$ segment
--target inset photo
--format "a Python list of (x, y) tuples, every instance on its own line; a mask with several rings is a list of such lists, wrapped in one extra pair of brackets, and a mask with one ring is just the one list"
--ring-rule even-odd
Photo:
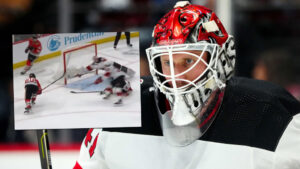
[(14, 99), (14, 117), (16, 130), (37, 129), (88, 128), (123, 127), (141, 127), (140, 78), (139, 32), (92, 32), (90, 33), (39, 34), (17, 34), (13, 35), (13, 65)]

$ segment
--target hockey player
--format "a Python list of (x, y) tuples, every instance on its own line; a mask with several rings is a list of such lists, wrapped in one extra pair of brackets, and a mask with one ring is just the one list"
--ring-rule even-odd
[(90, 129), (82, 144), (79, 158), (73, 169), (131, 169), (135, 168), (152, 169), (228, 169), (237, 168), (250, 169), (277, 168), (294, 169), (300, 167), (300, 103), (282, 88), (271, 83), (232, 76), (236, 57), (233, 38), (228, 34), (215, 13), (205, 7), (181, 1), (177, 3), (173, 9), (162, 18), (154, 28), (152, 46), (146, 51), (148, 56), (150, 69), (152, 77), (145, 77), (141, 87), (142, 127), (132, 128)]
[(42, 93), (42, 89), (41, 86), (34, 73), (30, 73), (28, 78), (25, 81), (25, 101), (26, 105), (25, 109), (25, 113), (29, 113), (31, 109), (32, 105), (34, 105), (36, 100), (37, 95), (41, 94)]
[(75, 75), (75, 76), (80, 77), (85, 74), (89, 73), (94, 70), (100, 70), (104, 73), (98, 77), (94, 82), (94, 84), (98, 84), (102, 82), (106, 79), (108, 78), (111, 80), (109, 86), (104, 89), (106, 90), (100, 92), (101, 96), (102, 94), (104, 95), (103, 99), (108, 99), (112, 94), (116, 94), (119, 97), (115, 104), (122, 104), (122, 97), (127, 96), (131, 93), (132, 89), (130, 85), (130, 82), (125, 78), (128, 78), (134, 76), (135, 72), (131, 69), (112, 61), (110, 61), (103, 57), (95, 57), (93, 63), (89, 65), (84, 68), (81, 68), (80, 72)]
[[(116, 37), (114, 43), (114, 49), (116, 49), (120, 38), (121, 37), (121, 33), (123, 32), (117, 32)], [(132, 47), (132, 44), (130, 42), (130, 32), (124, 32), (126, 37), (126, 42), (128, 47)]]
[(32, 38), (29, 39), (29, 43), (26, 49), (25, 48), (25, 53), (28, 53), (28, 56), (25, 68), (24, 69), (21, 73), (22, 75), (26, 73), (27, 71), (31, 69), (32, 66), (34, 61), (38, 58), (41, 51), (42, 50), (42, 46), (40, 40), (39, 42), (38, 37), (37, 35), (33, 35)]
[(118, 105), (122, 104), (122, 98), (129, 95), (132, 91), (132, 89), (129, 81), (125, 79), (125, 75), (121, 75), (117, 77), (110, 82), (110, 86), (106, 87), (104, 91), (100, 91), (100, 94), (104, 94), (105, 96), (104, 95), (103, 99), (107, 99), (113, 94), (117, 95), (119, 97), (117, 101), (113, 104)]

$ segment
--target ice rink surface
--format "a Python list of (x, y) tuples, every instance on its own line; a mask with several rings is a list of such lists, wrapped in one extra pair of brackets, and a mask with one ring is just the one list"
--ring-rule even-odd
[[(113, 42), (110, 42), (98, 45), (98, 56), (104, 57), (108, 59), (135, 70), (135, 76), (129, 79), (133, 92), (127, 97), (123, 97), (123, 103), (120, 107), (113, 104), (118, 100), (117, 96), (112, 96), (106, 100), (98, 93), (82, 93), (78, 94), (70, 93), (70, 91), (86, 91), (103, 90), (109, 84), (108, 80), (96, 85), (92, 83), (101, 73), (97, 75), (93, 73), (79, 77), (73, 78), (68, 81), (68, 85), (64, 85), (64, 80), (62, 79), (45, 89), (42, 94), (37, 96), (36, 104), (32, 106), (32, 111), (28, 114), (24, 114), (25, 104), (24, 96), (25, 92), (24, 85), (25, 80), (30, 73), (34, 73), (43, 88), (55, 80), (62, 74), (62, 57), (57, 57), (39, 62), (35, 63), (31, 69), (24, 75), (19, 75), (23, 67), (14, 70), (14, 109), (15, 129), (51, 129), (74, 128), (91, 128), (114, 127), (132, 127), (141, 126), (140, 84), (139, 47), (139, 37), (131, 38), (132, 47), (127, 46), (125, 40), (120, 40), (116, 49), (113, 48)], [(92, 63), (91, 59), (83, 56), (71, 58), (73, 64), (77, 67), (84, 67)]]

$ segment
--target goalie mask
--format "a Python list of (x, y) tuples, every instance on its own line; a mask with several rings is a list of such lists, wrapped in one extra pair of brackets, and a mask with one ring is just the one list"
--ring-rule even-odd
[[(156, 100), (160, 113), (160, 120), (164, 135), (171, 144), (181, 146), (187, 145), (200, 138), (208, 128), (216, 117), (222, 101), (227, 80), (232, 76), (235, 63), (235, 53), (233, 37), (229, 35), (216, 15), (210, 10), (202, 6), (189, 4), (187, 1), (177, 2), (174, 8), (162, 18), (154, 28), (152, 46), (146, 50), (151, 74), (154, 80), (154, 85), (156, 89)], [(166, 104), (161, 102), (166, 100), (158, 97), (166, 98), (167, 102), (165, 111), (159, 105)]]

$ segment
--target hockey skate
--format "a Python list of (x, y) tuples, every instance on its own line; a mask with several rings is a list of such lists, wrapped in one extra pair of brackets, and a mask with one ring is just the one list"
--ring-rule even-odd
[(122, 99), (120, 99), (113, 104), (115, 105), (122, 105)]
[(23, 75), (27, 72), (25, 71), (21, 71), (21, 73), (19, 74)]
[(109, 94), (104, 94), (106, 95), (102, 98), (104, 99), (108, 99), (111, 95), (111, 93), (107, 93)]
[(25, 114), (29, 114), (31, 111), (31, 107), (26, 107), (24, 113)]
[(23, 70), (23, 72), (22, 70), (20, 74), (23, 75), (28, 71), (30, 70), (31, 66), (25, 66), (25, 68)]

